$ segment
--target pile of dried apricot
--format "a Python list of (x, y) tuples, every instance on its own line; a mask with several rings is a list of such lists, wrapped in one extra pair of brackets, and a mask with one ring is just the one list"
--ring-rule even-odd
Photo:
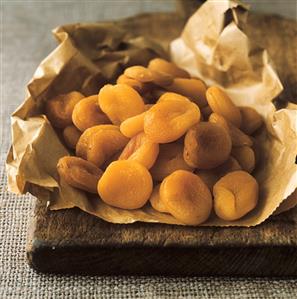
[(76, 91), (55, 97), (46, 103), (46, 114), (52, 125), (61, 131), (64, 144), (71, 150), (75, 150), (75, 155), (61, 158), (58, 163), (57, 168), (60, 178), (73, 187), (92, 193), (97, 193), (106, 204), (123, 209), (137, 209), (150, 204), (159, 213), (168, 213), (186, 225), (199, 225), (208, 219), (212, 211), (221, 219), (231, 221), (238, 220), (256, 207), (258, 199), (258, 184), (252, 174), (260, 157), (252, 134), (262, 126), (262, 117), (251, 107), (237, 107), (223, 90), (216, 86), (209, 87), (200, 79), (191, 77), (188, 72), (161, 58), (157, 58), (150, 61), (147, 67), (141, 66), (129, 66), (117, 79), (116, 84), (107, 84), (100, 89), (98, 94), (87, 97)]

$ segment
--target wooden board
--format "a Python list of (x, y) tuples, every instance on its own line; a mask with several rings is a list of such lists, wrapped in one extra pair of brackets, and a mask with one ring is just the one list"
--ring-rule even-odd
[[(297, 208), (271, 218), (263, 224), (253, 228), (200, 228), (141, 223), (126, 225), (120, 225), (110, 224), (76, 209), (52, 212), (46, 209), (46, 204), (37, 201), (30, 228), (27, 249), (28, 262), (34, 269), (44, 272), (98, 274), (136, 274), (147, 275), (151, 274), (170, 275), (216, 275), (283, 276), (297, 276)], [(253, 34), (260, 44), (266, 47), (276, 64), (276, 68), (285, 86), (285, 91), (280, 97), (280, 101), (297, 99), (297, 71), (296, 58), (297, 30), (296, 22), (287, 20), (274, 16), (264, 16), (252, 15), (247, 30), (249, 34)], [(177, 36), (183, 26), (183, 21), (179, 16), (171, 14), (154, 14), (133, 18), (133, 23), (127, 23), (127, 27), (139, 28), (139, 32), (148, 32), (144, 28), (150, 28), (155, 34), (165, 29), (168, 33), (168, 40), (162, 39), (162, 43), (166, 45), (169, 39)], [(163, 23), (157, 26), (155, 20)], [(174, 21), (175, 27), (169, 26)]]

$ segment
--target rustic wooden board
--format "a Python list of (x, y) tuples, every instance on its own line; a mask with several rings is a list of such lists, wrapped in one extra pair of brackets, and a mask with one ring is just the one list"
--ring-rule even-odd
[[(27, 253), (29, 263), (34, 269), (44, 272), (98, 274), (136, 274), (147, 275), (151, 274), (174, 275), (208, 275), (297, 276), (297, 208), (277, 216), (254, 228), (200, 228), (141, 223), (126, 225), (120, 225), (110, 224), (76, 209), (52, 212), (46, 209), (46, 204), (37, 201), (29, 233)], [(280, 97), (280, 101), (297, 99), (297, 67), (296, 56), (297, 30), (296, 22), (273, 16), (265, 16), (251, 15), (249, 25), (247, 29), (249, 33), (254, 35), (260, 44), (267, 48), (275, 63), (281, 79), (285, 86), (285, 91)], [(132, 24), (127, 22), (127, 27), (139, 28), (139, 32), (160, 34), (161, 41), (165, 46), (169, 40), (177, 36), (183, 24), (182, 18), (172, 14), (153, 14), (134, 18)], [(162, 31), (167, 30), (168, 40), (164, 40)], [(174, 22), (175, 26), (168, 26)]]

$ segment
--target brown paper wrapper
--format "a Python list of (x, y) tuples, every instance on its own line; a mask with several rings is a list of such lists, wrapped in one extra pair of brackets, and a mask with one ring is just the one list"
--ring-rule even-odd
[[(166, 57), (166, 53), (160, 45), (153, 40), (154, 34), (150, 38), (139, 36), (137, 28), (133, 29), (128, 20), (122, 23), (73, 24), (57, 28), (53, 33), (60, 44), (39, 66), (28, 86), (27, 98), (12, 116), (12, 145), (7, 158), (8, 187), (11, 192), (20, 193), (30, 192), (42, 200), (48, 201), (50, 209), (55, 210), (77, 207), (86, 212), (113, 223), (131, 223), (137, 221), (182, 224), (170, 215), (157, 212), (148, 204), (141, 209), (131, 211), (114, 208), (107, 205), (97, 196), (89, 197), (83, 192), (69, 186), (64, 181), (59, 181), (56, 169), (58, 158), (69, 154), (43, 113), (44, 102), (54, 96), (74, 90), (78, 90), (87, 95), (95, 94), (107, 82), (113, 82), (126, 66), (137, 64), (146, 65), (150, 59), (157, 56)], [(285, 210), (294, 206), (297, 201), (296, 196), (292, 196), (285, 200), (297, 187), (297, 171), (295, 163), (297, 144), (297, 130), (296, 125), (297, 111), (293, 109), (276, 110), (270, 101), (282, 91), (282, 86), (265, 50), (258, 47), (245, 34), (243, 30), (247, 9), (236, 1), (226, 0), (215, 6), (212, 1), (207, 2), (190, 18), (183, 31), (182, 35), (171, 43), (170, 52), (172, 59), (180, 66), (188, 70), (192, 75), (200, 77), (208, 83), (222, 86), (237, 105), (252, 106), (265, 118), (265, 127), (257, 134), (256, 138), (261, 148), (262, 157), (255, 173), (260, 186), (260, 198), (256, 209), (238, 221), (229, 222), (218, 219), (214, 214), (204, 225), (213, 226), (253, 226), (262, 222), (275, 212)], [(157, 40), (166, 39), (166, 31), (159, 30)]]

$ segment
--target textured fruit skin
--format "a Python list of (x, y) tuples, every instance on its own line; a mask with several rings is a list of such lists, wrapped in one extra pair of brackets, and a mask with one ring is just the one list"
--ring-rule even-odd
[(172, 143), (160, 145), (160, 151), (157, 159), (154, 165), (150, 170), (152, 176), (155, 181), (161, 181), (173, 172), (177, 170), (182, 170), (193, 171), (193, 168), (188, 165), (185, 161), (183, 157), (183, 144), (177, 142)]
[(206, 94), (206, 90), (207, 88), (205, 84), (202, 80), (197, 79), (193, 79), (175, 78), (172, 84), (166, 87), (167, 90), (177, 93), (189, 98), (201, 108), (207, 106)]
[(219, 218), (228, 221), (233, 221), (239, 219), (245, 215), (256, 207), (258, 201), (258, 197), (259, 189), (258, 184), (255, 178), (248, 173), (240, 170), (229, 173), (223, 177), (215, 184), (213, 188), (214, 202), (214, 206), (215, 212)]
[(144, 166), (148, 169), (150, 169), (154, 164), (158, 156), (159, 152), (159, 144), (151, 142), (144, 133), (140, 133), (132, 138), (125, 147), (119, 157), (119, 160), (133, 160), (138, 162)]
[(109, 159), (115, 154), (119, 151), (123, 149), (128, 142), (130, 140), (124, 136), (120, 131), (118, 126), (112, 125), (99, 125), (90, 128), (85, 131), (84, 132), (79, 139), (76, 146), (76, 155), (85, 159), (93, 163), (97, 166), (100, 167)]
[(253, 134), (258, 128), (260, 128), (263, 123), (263, 120), (260, 114), (254, 109), (250, 107), (240, 107), (240, 110), (242, 118), (241, 130), (245, 133), (249, 135)]
[(93, 164), (83, 159), (77, 157), (71, 156), (65, 156), (58, 161), (57, 168), (60, 178), (63, 178), (70, 186), (92, 193), (97, 193), (97, 184), (103, 172)]
[(255, 154), (252, 148), (247, 146), (243, 146), (241, 147), (234, 147), (231, 152), (232, 155), (234, 156), (241, 166), (243, 170), (249, 173), (250, 173), (254, 170), (256, 161), (255, 156)]
[(172, 142), (178, 139), (185, 134), (188, 129), (195, 124), (200, 121), (200, 111), (197, 105), (193, 103), (189, 102), (185, 102), (181, 105), (180, 101), (163, 101), (154, 105), (153, 107), (146, 112), (144, 119), (144, 131), (151, 140), (156, 143), (167, 143)]
[(66, 144), (69, 148), (74, 149), (76, 148), (76, 145), (81, 135), (81, 133), (75, 126), (71, 125), (64, 128), (63, 133), (63, 137)]
[(159, 192), (160, 190), (160, 183), (159, 185), (155, 186), (152, 193), (150, 198), (149, 200), (152, 207), (157, 211), (163, 213), (168, 213), (168, 211), (164, 204), (161, 200)]
[(200, 169), (209, 169), (214, 168), (225, 162), (229, 157), (231, 150), (232, 144), (231, 139), (227, 131), (223, 128), (216, 124), (211, 123), (207, 122), (200, 122), (191, 128), (187, 133), (185, 137), (184, 144), (184, 159), (189, 166)]
[(152, 192), (153, 186), (151, 175), (145, 167), (136, 161), (122, 160), (113, 162), (108, 166), (98, 183), (97, 189), (100, 196), (103, 201), (108, 204), (115, 207), (129, 210), (141, 208), (148, 200)]
[(196, 175), (190, 172), (182, 170), (177, 170), (163, 180), (160, 189), (160, 197), (167, 211), (183, 223), (189, 225), (199, 225), (208, 219), (212, 208), (212, 199), (211, 192), (202, 180)]
[(208, 187), (212, 191), (213, 187), (218, 180), (225, 175), (230, 172), (231, 172), (242, 169), (240, 165), (236, 159), (231, 156), (224, 163), (215, 168), (207, 170), (198, 170), (198, 168), (195, 172), (204, 182)]
[(247, 146), (252, 146), (253, 142), (252, 138), (243, 132), (238, 128), (228, 121), (222, 116), (216, 113), (212, 113), (209, 117), (209, 122), (214, 123), (219, 125), (223, 128), (227, 130), (230, 135), (232, 142), (232, 146), (236, 147)]
[(117, 84), (124, 84), (128, 85), (134, 89), (139, 93), (142, 94), (144, 88), (144, 84), (142, 82), (135, 80), (137, 79), (130, 78), (123, 74), (117, 78)]
[(59, 128), (64, 128), (72, 124), (72, 114), (75, 106), (80, 100), (84, 98), (84, 95), (77, 91), (73, 91), (66, 94), (59, 95), (53, 98), (46, 102), (45, 111), (46, 111), (46, 115), (53, 126)]
[(145, 112), (142, 113), (137, 115), (129, 118), (122, 122), (120, 126), (120, 130), (123, 135), (129, 138), (131, 138), (133, 137), (144, 130), (144, 120)]
[(151, 71), (147, 68), (142, 66), (135, 65), (137, 66), (132, 66), (127, 68), (124, 72), (124, 75), (128, 77), (129, 78), (131, 78), (143, 83), (150, 82), (154, 81), (153, 80), (153, 75)]
[(102, 111), (99, 106), (98, 101), (98, 95), (94, 95), (89, 97), (84, 98), (75, 105), (72, 115), (72, 120), (75, 126), (82, 132), (91, 127), (101, 124), (106, 124), (110, 123), (110, 121), (108, 117)]
[(130, 117), (137, 115), (145, 111), (144, 103), (142, 98), (137, 91), (128, 85), (124, 84), (119, 84), (113, 85), (107, 84), (100, 89), (98, 96), (99, 105), (102, 111), (106, 114), (113, 124), (118, 125), (125, 120)]
[(206, 92), (206, 96), (208, 104), (212, 110), (212, 111), (221, 115), (229, 121), (234, 125), (239, 128), (241, 125), (242, 118), (241, 115), (239, 108), (233, 104), (233, 103), (226, 93), (223, 90), (216, 86), (213, 86), (208, 88)]
[(189, 73), (182, 69), (178, 67), (173, 63), (160, 58), (155, 58), (150, 61), (148, 65), (148, 69), (155, 71), (162, 72), (170, 75), (174, 77), (181, 78), (190, 78), (190, 77)]

